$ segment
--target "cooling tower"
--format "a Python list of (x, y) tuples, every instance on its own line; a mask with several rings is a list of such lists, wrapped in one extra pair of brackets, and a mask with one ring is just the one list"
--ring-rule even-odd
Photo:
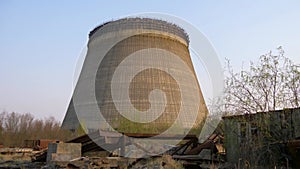
[(103, 130), (114, 130), (124, 133), (154, 133), (159, 134), (167, 131), (177, 134), (186, 134), (191, 131), (195, 131), (199, 132), (208, 112), (205, 104), (191, 59), (189, 51), (189, 38), (185, 31), (177, 25), (160, 20), (145, 18), (127, 18), (114, 21), (108, 22), (97, 27), (89, 33), (88, 49), (83, 66), (65, 117), (63, 121), (62, 128), (74, 131), (80, 126), (89, 132), (100, 129)]

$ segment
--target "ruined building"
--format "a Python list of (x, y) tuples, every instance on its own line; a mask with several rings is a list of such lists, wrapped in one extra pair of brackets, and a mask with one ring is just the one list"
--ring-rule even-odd
[(226, 156), (228, 161), (238, 164), (239, 163), (249, 163), (254, 167), (253, 165), (260, 166), (289, 166), (293, 165), (295, 169), (300, 167), (299, 159), (300, 155), (300, 108), (296, 108), (294, 109), (288, 109), (265, 112), (260, 112), (253, 114), (227, 116), (223, 117), (225, 130), (224, 135), (225, 140)]

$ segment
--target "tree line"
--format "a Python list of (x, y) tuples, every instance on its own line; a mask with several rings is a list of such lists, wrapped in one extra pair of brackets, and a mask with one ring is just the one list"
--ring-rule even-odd
[(0, 115), (0, 145), (7, 147), (22, 147), (24, 144), (24, 140), (48, 139), (53, 139), (63, 141), (65, 141), (73, 137), (71, 132), (64, 130), (60, 128), (61, 123), (53, 117), (49, 117), (44, 119), (39, 119), (35, 118), (32, 114), (28, 113), (22, 114), (14, 112), (9, 113), (7, 112), (2, 112)]

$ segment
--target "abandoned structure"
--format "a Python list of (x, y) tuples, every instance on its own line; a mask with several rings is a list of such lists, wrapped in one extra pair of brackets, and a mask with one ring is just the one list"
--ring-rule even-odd
[[(198, 127), (203, 121), (208, 113), (189, 53), (189, 40), (188, 36), (183, 29), (176, 25), (165, 21), (146, 18), (127, 18), (105, 23), (97, 27), (89, 33), (88, 49), (78, 82), (75, 89), (62, 125), (62, 128), (76, 131), (79, 127), (83, 127), (85, 131), (92, 132), (99, 129), (104, 130), (111, 130), (110, 127), (120, 132), (128, 133), (161, 133), (174, 126), (173, 131), (177, 134), (184, 134), (191, 129), (202, 129)], [(179, 127), (185, 130), (178, 130)]]
[(288, 109), (265, 112), (259, 112), (255, 114), (236, 115), (223, 117), (225, 128), (224, 138), (227, 161), (235, 163), (248, 162), (257, 166), (276, 165), (288, 166), (294, 164), (295, 168), (299, 168), (300, 146), (300, 107), (295, 109)]

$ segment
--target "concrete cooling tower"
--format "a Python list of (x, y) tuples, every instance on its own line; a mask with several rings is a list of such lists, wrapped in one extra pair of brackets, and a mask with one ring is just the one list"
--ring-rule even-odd
[(190, 56), (189, 49), (189, 39), (187, 33), (177, 25), (160, 20), (145, 18), (127, 18), (105, 23), (92, 30), (89, 35), (88, 48), (78, 81), (74, 90), (67, 112), (63, 121), (62, 128), (75, 131), (81, 126), (85, 131), (90, 132), (97, 130), (117, 131), (122, 133), (183, 134), (194, 132), (199, 133), (208, 113)]

